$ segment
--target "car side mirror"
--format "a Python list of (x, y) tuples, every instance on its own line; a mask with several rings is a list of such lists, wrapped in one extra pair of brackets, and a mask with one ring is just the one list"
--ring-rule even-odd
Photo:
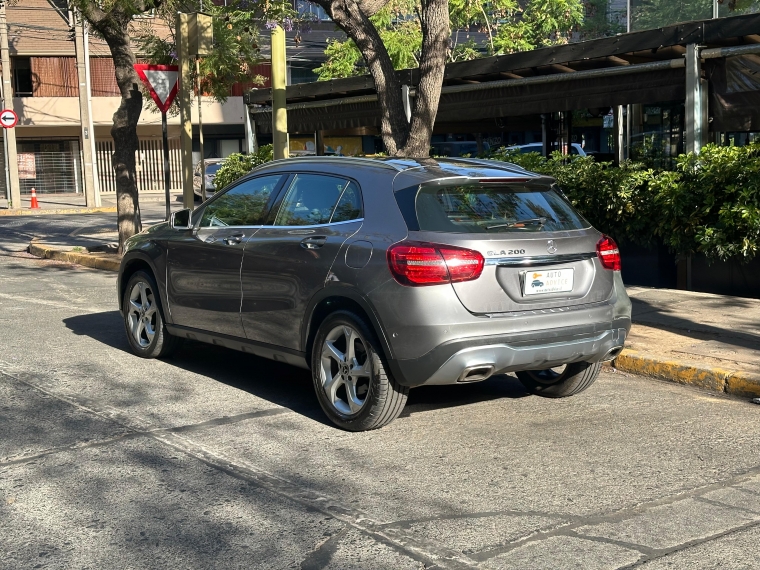
[(183, 209), (178, 211), (171, 214), (170, 221), (170, 227), (177, 230), (186, 230), (191, 228), (191, 217), (192, 209)]

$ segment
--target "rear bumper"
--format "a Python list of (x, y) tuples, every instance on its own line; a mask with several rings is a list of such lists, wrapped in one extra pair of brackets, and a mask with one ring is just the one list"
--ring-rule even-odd
[[(390, 371), (400, 384), (411, 387), (429, 384), (448, 384), (485, 379), (489, 374), (525, 370), (539, 370), (579, 361), (597, 362), (612, 358), (611, 352), (622, 348), (631, 326), (631, 305), (619, 272), (615, 272), (613, 294), (603, 302), (558, 309), (534, 310), (494, 317), (473, 315), (465, 310), (452, 290), (444, 287), (406, 288), (405, 295), (383, 293), (378, 296), (375, 306), (390, 298), (394, 302), (379, 306), (386, 336), (390, 341), (390, 349), (387, 355)], [(468, 379), (461, 376), (473, 368)]]
[[(504, 336), (471, 338), (443, 344), (421, 358), (405, 360), (396, 360), (389, 363), (395, 378), (405, 386), (452, 384), (486, 379), (489, 375), (522, 370), (538, 370), (580, 361), (596, 362), (613, 358), (622, 347), (630, 327), (630, 318), (624, 317), (609, 323), (581, 327), (577, 326)], [(465, 376), (470, 371), (470, 377)]]

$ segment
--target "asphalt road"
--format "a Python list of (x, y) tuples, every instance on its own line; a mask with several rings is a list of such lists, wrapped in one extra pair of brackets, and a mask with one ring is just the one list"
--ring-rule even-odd
[(756, 568), (760, 529), (760, 408), (745, 402), (629, 375), (605, 373), (588, 392), (559, 402), (527, 395), (515, 378), (499, 377), (477, 385), (414, 389), (403, 416), (382, 430), (360, 434), (342, 432), (325, 422), (305, 371), (216, 347), (189, 343), (170, 361), (145, 361), (130, 354), (116, 304), (115, 275), (27, 257), (22, 251), (33, 234), (74, 231), (83, 224), (113, 224), (113, 215), (0, 219), (0, 568), (300, 568), (304, 569), (529, 568)]

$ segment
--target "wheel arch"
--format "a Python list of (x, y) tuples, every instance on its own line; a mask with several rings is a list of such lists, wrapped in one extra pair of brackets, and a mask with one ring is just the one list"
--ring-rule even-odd
[(149, 256), (135, 252), (124, 257), (121, 264), (118, 281), (118, 292), (119, 296), (118, 300), (120, 313), (123, 311), (123, 300), (129, 280), (135, 273), (142, 270), (150, 274), (153, 278), (158, 286), (159, 300), (160, 306), (165, 320), (170, 322), (168, 313), (164, 309), (166, 306), (164, 280), (158, 272), (153, 262)]
[(314, 339), (321, 323), (332, 313), (339, 310), (349, 310), (364, 318), (373, 329), (380, 343), (385, 356), (388, 361), (393, 359), (392, 351), (383, 327), (371, 303), (360, 293), (353, 289), (346, 289), (326, 288), (313, 297), (306, 312), (308, 318), (304, 320), (304, 324), (302, 328), (302, 346), (309, 362)]

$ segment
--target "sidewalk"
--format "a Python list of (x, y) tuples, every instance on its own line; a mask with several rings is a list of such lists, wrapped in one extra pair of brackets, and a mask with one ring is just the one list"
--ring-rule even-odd
[[(8, 209), (8, 200), (4, 197), (0, 198), (0, 216), (59, 214), (104, 213), (116, 213), (116, 197), (115, 193), (101, 194), (101, 207), (87, 207), (82, 193), (67, 193), (65, 194), (38, 194), (37, 198), (40, 209), (31, 210), (31, 198), (27, 195), (22, 195), (20, 208)], [(139, 195), (140, 203), (151, 202), (165, 202), (165, 196), (163, 192), (146, 192)], [(175, 192), (170, 196), (173, 204), (181, 200), (181, 193)]]
[(628, 292), (633, 304), (633, 328), (626, 342), (626, 349), (612, 364), (619, 370), (646, 375), (744, 397), (760, 397), (760, 300), (676, 290), (629, 287)]
[[(610, 364), (617, 370), (666, 380), (745, 398), (760, 398), (760, 300), (676, 290), (627, 287), (633, 306), (633, 327), (626, 343), (626, 349)], [(120, 259), (114, 254), (118, 239), (116, 232), (88, 234), (86, 229), (75, 236), (56, 240), (33, 240), (29, 252), (42, 258), (57, 259), (105, 270), (118, 271)]]

